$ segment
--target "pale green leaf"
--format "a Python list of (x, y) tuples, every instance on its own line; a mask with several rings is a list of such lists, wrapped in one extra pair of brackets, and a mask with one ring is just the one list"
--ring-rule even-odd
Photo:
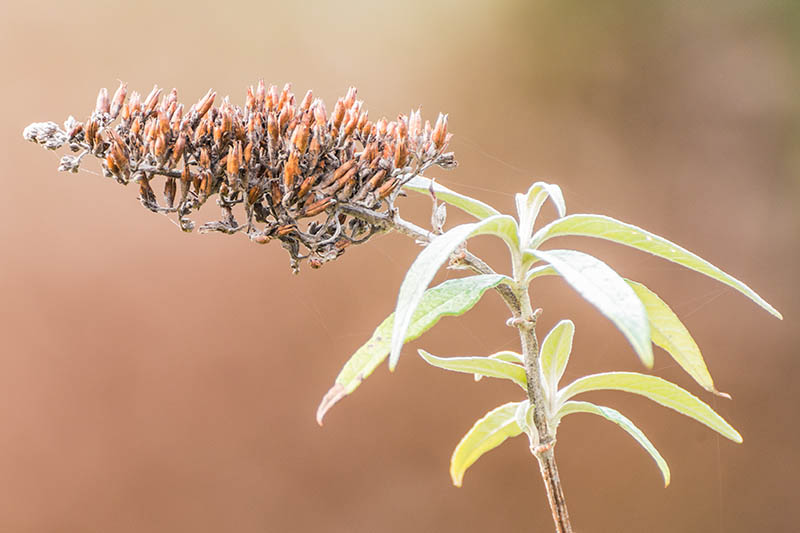
[[(511, 351), (502, 351), (494, 353), (488, 356), (488, 358), (503, 361), (510, 363), (523, 364), (524, 362), (523, 357), (521, 354)], [(477, 382), (481, 380), (483, 376), (476, 373), (474, 376), (475, 381)]]
[(574, 214), (554, 221), (538, 230), (532, 239), (531, 248), (536, 248), (552, 237), (571, 235), (586, 236), (604, 239), (630, 246), (663, 258), (704, 274), (725, 284), (739, 291), (776, 317), (782, 319), (781, 314), (754, 291), (742, 282), (719, 269), (707, 261), (662, 237), (658, 236), (636, 226), (622, 222), (607, 216), (588, 214)]
[(692, 394), (678, 386), (659, 377), (630, 372), (609, 372), (582, 377), (562, 389), (559, 393), (559, 404), (581, 393), (599, 390), (617, 390), (629, 392), (644, 396), (662, 405), (675, 410), (704, 424), (729, 439), (739, 443), (743, 441), (741, 435), (710, 407)]
[(524, 359), (522, 355), (516, 352), (508, 350), (504, 350), (492, 354), (488, 356), (491, 359), (495, 359), (511, 363), (524, 364)]
[(524, 432), (527, 433), (530, 426), (529, 425), (527, 419), (527, 414), (531, 404), (527, 401), (522, 401), (518, 403), (517, 408), (515, 412), (515, 420), (520, 429)]
[(583, 412), (598, 415), (608, 420), (617, 424), (634, 438), (650, 455), (653, 458), (660, 470), (664, 479), (665, 487), (669, 485), (670, 479), (670, 470), (665, 460), (658, 451), (644, 434), (636, 425), (623, 415), (612, 408), (600, 406), (588, 402), (578, 401), (568, 401), (558, 411), (557, 416), (559, 419), (569, 414)]
[(407, 182), (403, 187), (406, 189), (416, 192), (429, 195), (432, 187), (437, 199), (454, 206), (480, 219), (501, 214), (496, 209), (481, 201), (456, 192), (428, 178), (417, 176)]
[(524, 368), (519, 365), (487, 357), (453, 357), (443, 358), (434, 356), (422, 349), (417, 351), (423, 359), (430, 364), (437, 367), (448, 370), (466, 373), (477, 374), (487, 377), (492, 377), (506, 379), (513, 381), (526, 391), (526, 376)]
[(535, 250), (530, 252), (537, 258), (547, 262), (583, 297), (614, 323), (628, 340), (644, 364), (650, 369), (653, 364), (653, 356), (649, 325), (644, 306), (629, 285), (610, 267), (598, 259), (584, 253), (573, 250)]
[(466, 470), (485, 453), (498, 446), (508, 438), (521, 434), (522, 430), (516, 422), (515, 414), (519, 404), (525, 402), (511, 402), (495, 408), (475, 423), (457, 445), (451, 458), (450, 474), (454, 485), (460, 487)]
[(711, 376), (707, 368), (699, 348), (687, 329), (666, 303), (644, 285), (634, 281), (626, 280), (633, 289), (645, 306), (650, 324), (652, 341), (658, 346), (667, 351), (680, 366), (695, 379), (697, 383), (707, 390), (718, 395), (729, 397), (729, 396), (716, 390)]
[(488, 234), (499, 236), (504, 239), (514, 254), (518, 247), (516, 223), (512, 217), (505, 215), (497, 215), (478, 222), (457, 226), (432, 240), (420, 253), (408, 271), (400, 288), (395, 313), (395, 320), (393, 328), (389, 365), (391, 371), (395, 368), (406, 336), (406, 332), (413, 314), (424, 292), (438, 270), (455, 250), (468, 238), (479, 235)]
[(532, 268), (527, 272), (526, 277), (526, 284), (530, 284), (533, 280), (539, 277), (544, 276), (556, 275), (558, 274), (554, 268), (548, 264), (549, 265), (542, 265)]
[[(507, 279), (504, 275), (479, 275), (448, 280), (437, 286), (425, 291), (410, 321), (405, 337), (406, 342), (416, 339), (436, 324), (441, 317), (461, 315), (473, 307), (486, 291)], [(388, 356), (390, 349), (391, 335), (394, 322), (394, 314), (390, 314), (376, 329), (369, 340), (354, 353), (339, 373), (333, 386), (323, 399), (317, 411), (317, 421), (321, 424), (325, 413), (338, 401), (355, 390)]]
[(560, 217), (563, 217), (566, 213), (566, 207), (561, 189), (556, 185), (543, 182), (535, 182), (525, 194), (515, 194), (515, 200), (519, 221), (520, 239), (525, 248), (531, 237), (535, 223), (541, 208), (548, 197), (553, 201)]
[(571, 351), (575, 327), (571, 320), (562, 320), (549, 332), (542, 343), (540, 355), (541, 366), (544, 379), (549, 388), (551, 397), (554, 396), (558, 389), (558, 383), (562, 376), (567, 365)]

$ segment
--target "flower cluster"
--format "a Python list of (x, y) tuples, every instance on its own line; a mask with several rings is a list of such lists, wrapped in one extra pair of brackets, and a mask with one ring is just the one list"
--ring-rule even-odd
[[(353, 87), (337, 101), (331, 113), (309, 90), (299, 103), (287, 84), (282, 90), (261, 83), (248, 89), (244, 108), (231, 104), (227, 97), (215, 107), (216, 92), (210, 91), (187, 110), (179, 101), (175, 88), (165, 96), (157, 86), (144, 98), (134, 91), (127, 99), (127, 86), (123, 82), (112, 97), (101, 88), (94, 111), (84, 124), (69, 116), (62, 129), (52, 122), (30, 124), (24, 131), (24, 138), (54, 150), (66, 144), (76, 155), (63, 156), (58, 170), (77, 172), (83, 157), (90, 154), (102, 159), (103, 173), (122, 184), (138, 183), (140, 203), (153, 212), (176, 214), (181, 229), (191, 232), (196, 224), (188, 217), (214, 196), (222, 212), (222, 219), (201, 225), (200, 231), (243, 232), (254, 242), (264, 243), (277, 238), (289, 252), (294, 270), (306, 257), (314, 268), (341, 255), (348, 245), (364, 242), (380, 229), (364, 219), (353, 217), (347, 206), (393, 214), (395, 200), (405, 182), (434, 164), (448, 169), (456, 165), (452, 153), (444, 152), (451, 136), (447, 131), (447, 117), (440, 114), (434, 125), (422, 121), (419, 109), (390, 122), (384, 118), (373, 123)], [(155, 177), (163, 176), (163, 203), (159, 203), (153, 189)], [(233, 211), (241, 203), (244, 221), (237, 221)]]

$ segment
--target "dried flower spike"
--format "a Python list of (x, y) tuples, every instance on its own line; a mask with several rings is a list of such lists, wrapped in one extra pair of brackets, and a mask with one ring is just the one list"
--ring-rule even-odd
[[(23, 132), (24, 138), (54, 150), (66, 145), (79, 156), (63, 156), (58, 170), (77, 172), (82, 158), (89, 153), (100, 159), (104, 174), (123, 184), (138, 182), (141, 202), (150, 211), (176, 215), (181, 229), (191, 231), (195, 224), (189, 217), (213, 196), (222, 211), (221, 220), (201, 225), (200, 232), (246, 233), (253, 242), (264, 243), (277, 238), (289, 252), (295, 272), (304, 258), (315, 268), (341, 255), (349, 245), (364, 242), (381, 229), (361, 219), (349, 218), (343, 208), (354, 207), (376, 213), (394, 211), (394, 203), (404, 183), (434, 165), (449, 169), (456, 165), (452, 153), (445, 153), (449, 138), (446, 115), (440, 114), (433, 129), (428, 123), (423, 131), (419, 109), (390, 123), (384, 117), (373, 126), (353, 86), (336, 103), (329, 117), (324, 103), (309, 90), (298, 104), (289, 83), (281, 91), (274, 85), (267, 88), (263, 81), (248, 89), (244, 108), (231, 104), (227, 97), (215, 108), (216, 92), (210, 90), (186, 111), (175, 89), (162, 98), (163, 91), (155, 85), (143, 102), (138, 92), (129, 93), (123, 81), (110, 99), (106, 88), (99, 90), (94, 109), (84, 125), (70, 116), (61, 128), (52, 122), (30, 124)], [(155, 176), (164, 176), (164, 205), (159, 205), (151, 183)], [(241, 203), (246, 221), (238, 223), (232, 210)]]

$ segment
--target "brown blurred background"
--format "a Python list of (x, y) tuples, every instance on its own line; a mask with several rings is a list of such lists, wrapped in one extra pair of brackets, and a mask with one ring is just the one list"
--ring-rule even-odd
[[(182, 234), (169, 220), (141, 209), (134, 191), (90, 173), (58, 174), (57, 157), (23, 141), (21, 131), (28, 122), (88, 116), (99, 87), (115, 88), (119, 78), (145, 94), (156, 82), (193, 102), (211, 86), (241, 104), (245, 87), (261, 78), (280, 85), (290, 80), (299, 94), (311, 87), (330, 104), (354, 83), (374, 119), (422, 106), (425, 117), (448, 111), (459, 168), (433, 174), (442, 182), (509, 211), (515, 193), (541, 177), (562, 185), (570, 211), (607, 213), (671, 238), (743, 279), (785, 314), (780, 323), (742, 296), (702, 276), (622, 247), (584, 240), (562, 241), (597, 254), (628, 276), (643, 281), (669, 301), (695, 335), (719, 388), (734, 395), (730, 402), (705, 394), (660, 350), (654, 372), (688, 388), (719, 410), (744, 436), (743, 446), (724, 440), (703, 426), (640, 398), (617, 394), (595, 395), (596, 401), (619, 408), (642, 427), (673, 467), (673, 484), (664, 490), (656, 467), (632, 439), (604, 420), (578, 416), (563, 422), (557, 454), (576, 531), (796, 531), (798, 522), (798, 327), (797, 273), (800, 185), (800, 4), (789, 1), (638, 2), (517, 1), (329, 2), (5, 2), (0, 3), (0, 55), (2, 75), (0, 270), (0, 532), (233, 532), (294, 531), (365, 532), (550, 531), (552, 527), (538, 470), (521, 437), (484, 457), (468, 472), (462, 490), (450, 486), (449, 453), (473, 421), (494, 406), (520, 397), (514, 386), (433, 370), (407, 349), (394, 376), (381, 367), (357, 392), (330, 411), (324, 429), (314, 423), (314, 409), (347, 358), (393, 308), (397, 287), (419, 248), (401, 236), (381, 237), (322, 269), (293, 276), (280, 246), (254, 246), (241, 236)], [(609, 369), (641, 369), (621, 335), (558, 279), (545, 279), (535, 289), (542, 334), (561, 318), (572, 317), (578, 327), (568, 378)], [(517, 345), (499, 297), (490, 294), (463, 319), (447, 319), (415, 344), (440, 355), (483, 354)], [(426, 201), (408, 199), (403, 214), (425, 225), (430, 211)], [(471, 248), (504, 268), (503, 249), (478, 240)]]

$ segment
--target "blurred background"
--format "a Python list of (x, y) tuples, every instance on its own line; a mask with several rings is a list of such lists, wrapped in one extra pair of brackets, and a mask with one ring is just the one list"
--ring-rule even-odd
[[(638, 2), (519, 1), (327, 2), (78, 2), (0, 2), (0, 92), (5, 103), (0, 131), (0, 244), (0, 478), (0, 532), (203, 532), (322, 531), (331, 532), (552, 531), (552, 524), (537, 466), (520, 437), (485, 456), (467, 472), (463, 489), (452, 487), (448, 473), (451, 450), (474, 421), (496, 405), (521, 398), (515, 386), (443, 372), (424, 364), (411, 348), (421, 346), (438, 355), (479, 355), (517, 347), (517, 333), (503, 325), (509, 314), (493, 293), (461, 319), (446, 319), (410, 347), (392, 376), (383, 366), (317, 427), (313, 413), (344, 362), (393, 308), (399, 283), (419, 248), (401, 235), (379, 237), (319, 270), (292, 275), (280, 246), (255, 246), (240, 236), (183, 234), (167, 219), (142, 209), (134, 187), (123, 188), (99, 175), (99, 162), (85, 160), (81, 174), (57, 174), (58, 157), (22, 140), (21, 131), (29, 122), (89, 116), (99, 87), (116, 88), (119, 78), (144, 94), (154, 85), (179, 88), (182, 101), (193, 102), (211, 87), (241, 105), (247, 84), (291, 82), (300, 96), (310, 87), (331, 106), (350, 84), (357, 85), (373, 120), (421, 106), (426, 119), (447, 111), (459, 168), (429, 173), (442, 183), (510, 211), (514, 194), (540, 178), (562, 185), (570, 212), (598, 212), (640, 225), (691, 249), (746, 282), (785, 314), (780, 323), (739, 294), (696, 273), (613, 244), (575, 239), (559, 243), (595, 253), (627, 276), (644, 282), (671, 304), (699, 343), (717, 384), (733, 402), (703, 392), (660, 350), (653, 373), (680, 384), (707, 401), (744, 434), (744, 445), (735, 445), (690, 419), (624, 393), (595, 394), (594, 401), (620, 409), (646, 432), (672, 466), (673, 484), (664, 490), (657, 468), (632, 439), (604, 420), (580, 415), (563, 421), (557, 454), (575, 531), (795, 531), (797, 526), (798, 428), (798, 254), (800, 182), (800, 3), (788, 1)], [(541, 336), (562, 317), (576, 322), (575, 350), (565, 378), (606, 370), (643, 370), (621, 334), (559, 280), (547, 278), (535, 285), (535, 304), (544, 308)], [(401, 206), (404, 216), (427, 226), (431, 207), (425, 198), (410, 198)], [(469, 247), (501, 269), (507, 268), (502, 248), (479, 239)], [(467, 220), (451, 210), (451, 223)]]

